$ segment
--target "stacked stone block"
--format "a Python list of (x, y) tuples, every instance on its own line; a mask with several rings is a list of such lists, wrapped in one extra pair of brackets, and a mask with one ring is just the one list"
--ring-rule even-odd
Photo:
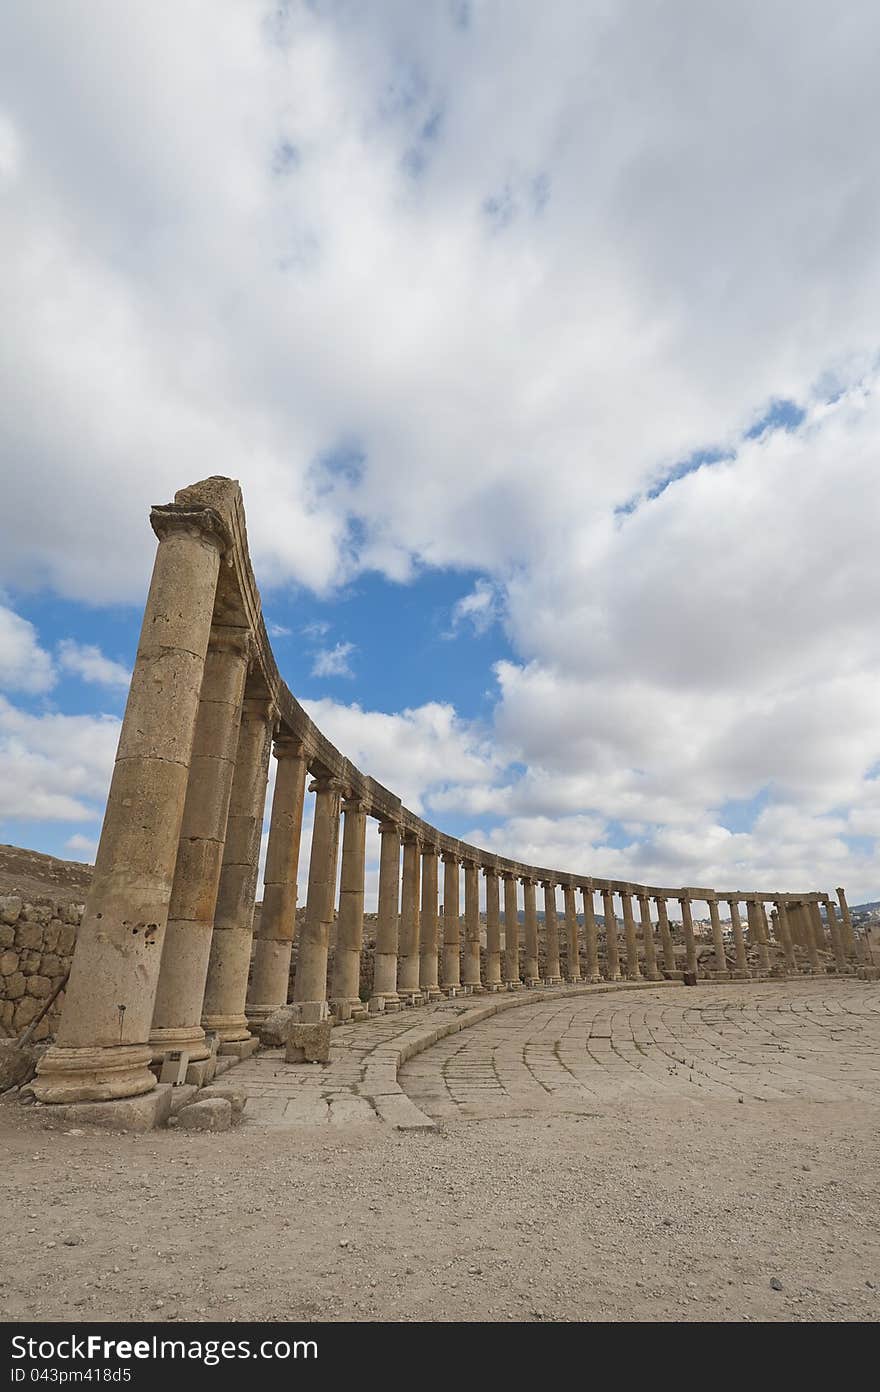
[[(16, 894), (0, 895), (0, 1033), (13, 1037), (29, 1026), (69, 969), (83, 910), (82, 904), (70, 904), (48, 899), (32, 902)], [(35, 1030), (35, 1039), (39, 1041), (54, 1033), (64, 1001), (63, 991)]]

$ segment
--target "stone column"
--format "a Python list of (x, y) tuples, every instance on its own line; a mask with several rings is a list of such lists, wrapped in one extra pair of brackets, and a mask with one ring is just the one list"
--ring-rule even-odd
[(430, 1002), (441, 998), (438, 981), (439, 932), (438, 901), (438, 847), (426, 844), (422, 854), (422, 889), (420, 923), (420, 967), (419, 980), (420, 988)]
[(521, 880), (523, 887), (524, 911), (524, 978), (526, 986), (534, 986), (539, 982), (538, 943), (538, 932), (535, 889), (535, 880), (524, 876)]
[(854, 961), (858, 961), (858, 954), (852, 921), (844, 889), (840, 886), (836, 891), (840, 908), (843, 927), (842, 934), (844, 947), (847, 958)]
[(675, 953), (668, 919), (667, 902), (665, 896), (654, 896), (658, 914), (658, 926), (663, 956), (664, 972), (673, 973), (676, 969)]
[(734, 944), (737, 975), (747, 978), (750, 974), (748, 964), (746, 949), (740, 917), (738, 899), (731, 898), (727, 901), (729, 906)]
[(322, 771), (309, 786), (315, 794), (314, 816), (305, 914), (300, 937), (293, 998), (297, 1017), (302, 1024), (320, 1023), (328, 1018), (327, 979), (329, 941), (334, 918), (338, 863), (341, 781)]
[(758, 954), (758, 970), (762, 972), (768, 972), (770, 967), (768, 946), (764, 938), (762, 915), (759, 914), (757, 901), (753, 896), (746, 900), (750, 939)]
[(798, 968), (794, 952), (786, 905), (784, 900), (780, 898), (775, 901), (776, 922), (784, 958), (786, 971), (796, 973)]
[(641, 975), (639, 964), (635, 925), (632, 908), (632, 900), (630, 891), (622, 891), (620, 895), (623, 913), (626, 953), (626, 974), (628, 980), (641, 980)]
[(825, 905), (837, 972), (842, 974), (846, 969), (846, 956), (843, 938), (840, 927), (837, 921), (834, 904), (830, 898), (825, 898)]
[(465, 949), (463, 981), (474, 994), (482, 994), (480, 945), (479, 890), (479, 868), (475, 861), (464, 861), (465, 879)]
[(40, 1058), (34, 1090), (39, 1102), (71, 1102), (137, 1096), (155, 1087), (149, 1038), (180, 834), (206, 653), (209, 641), (221, 553), (228, 540), (224, 523), (210, 507), (154, 509), (150, 519), (159, 540), (93, 876), (79, 933), (56, 1044)]
[(504, 873), (502, 877), (504, 888), (504, 940), (505, 944), (504, 967), (504, 980), (509, 990), (518, 990), (520, 986), (519, 945), (519, 926), (516, 879), (512, 874)]
[(444, 879), (443, 905), (444, 911), (443, 988), (447, 995), (454, 996), (461, 987), (460, 958), (460, 925), (459, 904), (460, 898), (459, 863), (457, 855), (447, 851), (443, 853)]
[(397, 989), (400, 876), (400, 829), (396, 822), (384, 820), (379, 823), (380, 853), (377, 925), (373, 993), (370, 1005), (375, 1009), (398, 1010), (401, 1004)]
[(726, 977), (729, 975), (721, 925), (717, 898), (713, 896), (708, 902), (714, 950), (715, 966), (716, 972)]
[(243, 705), (212, 939), (203, 1006), (202, 1025), (218, 1034), (222, 1051), (241, 1052), (231, 1046), (244, 1044), (251, 1039), (244, 1009), (251, 955), (260, 845), (266, 797), (271, 742), (276, 716), (273, 704), (264, 697), (246, 698)]
[(564, 915), (566, 930), (567, 953), (567, 980), (571, 983), (578, 982), (582, 979), (580, 965), (579, 941), (575, 887), (569, 884), (563, 885)]
[(186, 1051), (191, 1062), (209, 1058), (201, 1017), (229, 805), (250, 644), (246, 629), (213, 627), (206, 658), (182, 823), (149, 1042), (157, 1060), (170, 1050)]
[(686, 971), (696, 977), (698, 971), (696, 949), (690, 898), (686, 895), (679, 898), (682, 915), (682, 922), (686, 956)]
[(648, 979), (654, 981), (661, 979), (657, 966), (653, 929), (650, 913), (649, 896), (645, 893), (639, 893), (639, 902), (640, 920), (644, 945), (645, 973)]
[(262, 910), (254, 942), (254, 953), (245, 1012), (250, 1025), (259, 1024), (288, 1001), (291, 954), (296, 927), (297, 879), (308, 757), (302, 742), (288, 734), (275, 739), (276, 777), (267, 849)]
[(336, 938), (331, 996), (332, 1008), (338, 1019), (349, 1019), (352, 1014), (365, 1013), (365, 1007), (360, 1000), (360, 974), (363, 939), (366, 821), (369, 804), (355, 793), (343, 800), (343, 829), (339, 905), (336, 927)]
[(823, 925), (818, 900), (811, 900), (808, 909), (817, 949), (821, 953), (828, 951), (828, 943)]
[(587, 980), (591, 983), (596, 983), (600, 980), (598, 946), (598, 934), (594, 906), (592, 886), (582, 886), (581, 891), (583, 899), (587, 964)]
[(493, 868), (486, 866), (483, 871), (486, 883), (486, 989), (491, 992), (497, 992), (501, 984), (501, 937), (499, 885), (498, 876)]
[(612, 890), (603, 890), (602, 894), (606, 941), (606, 976), (608, 980), (615, 981), (620, 980), (617, 919), (615, 915)]
[(399, 941), (398, 992), (409, 1004), (414, 1004), (420, 995), (419, 981), (420, 963), (420, 928), (419, 911), (421, 872), (421, 842), (414, 833), (406, 831), (404, 835), (403, 864)]
[(551, 881), (543, 881), (544, 916), (545, 930), (545, 983), (549, 985), (561, 984), (561, 977), (559, 939), (555, 883)]

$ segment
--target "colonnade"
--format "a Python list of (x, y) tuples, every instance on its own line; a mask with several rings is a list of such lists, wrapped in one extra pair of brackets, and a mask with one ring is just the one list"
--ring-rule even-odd
[[(857, 956), (845, 893), (838, 889), (839, 911), (828, 895), (653, 888), (527, 866), (450, 838), (409, 812), (394, 795), (346, 761), (314, 725), (277, 674), (248, 555), (240, 489), (229, 479), (210, 479), (178, 493), (173, 504), (152, 509), (151, 520), (159, 542), (91, 887), (76, 947), (57, 1042), (41, 1059), (33, 1090), (44, 1103), (132, 1097), (153, 1089), (161, 1060), (178, 1050), (195, 1066), (213, 1050), (248, 1053), (265, 1019), (289, 1000), (295, 1018), (305, 1024), (393, 1010), (447, 996), (584, 982), (782, 973), (849, 969)], [(362, 978), (367, 821), (377, 820), (380, 850), (372, 987), (368, 999)], [(305, 796), (315, 796), (304, 917), (299, 929), (292, 996), (289, 989)], [(270, 760), (276, 761), (261, 915), (254, 935), (254, 914)], [(712, 960), (700, 959), (692, 911), (694, 901), (708, 903)], [(679, 903), (681, 923), (678, 951), (668, 913), (669, 900)], [(729, 944), (719, 915), (722, 902), (729, 906)], [(480, 878), (484, 881), (485, 913), (480, 912)]]

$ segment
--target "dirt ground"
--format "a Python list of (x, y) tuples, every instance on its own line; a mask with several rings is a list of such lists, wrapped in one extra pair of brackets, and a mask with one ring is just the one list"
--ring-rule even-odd
[[(146, 1136), (48, 1132), (38, 1109), (0, 1103), (3, 1231), (0, 1240), (0, 1315), (7, 1320), (161, 1319), (246, 1320), (876, 1320), (880, 1311), (880, 1232), (876, 1159), (880, 1148), (880, 1102), (852, 1087), (846, 1100), (691, 1097), (661, 1088), (571, 1100), (565, 1092), (496, 1116), (470, 1104), (443, 1118), (439, 1134), (400, 1134), (380, 1123), (272, 1129), (253, 1119), (221, 1137), (166, 1130)], [(440, 1067), (442, 1045), (418, 1057), (413, 1089)], [(471, 1060), (495, 1048), (490, 1034), (470, 1046)], [(530, 1006), (545, 1041), (550, 1016)], [(522, 1010), (499, 1017), (499, 1040)]]

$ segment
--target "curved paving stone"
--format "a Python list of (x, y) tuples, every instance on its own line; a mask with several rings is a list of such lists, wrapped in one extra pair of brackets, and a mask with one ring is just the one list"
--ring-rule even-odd
[(543, 1000), (496, 1016), (439, 1042), (400, 1069), (399, 1083), (415, 1104), (436, 1120), (467, 1119), (556, 1110), (588, 1112), (598, 1105), (643, 1098), (722, 1102), (807, 1100), (813, 1102), (880, 1101), (880, 990), (872, 984), (827, 980), (652, 990)]

